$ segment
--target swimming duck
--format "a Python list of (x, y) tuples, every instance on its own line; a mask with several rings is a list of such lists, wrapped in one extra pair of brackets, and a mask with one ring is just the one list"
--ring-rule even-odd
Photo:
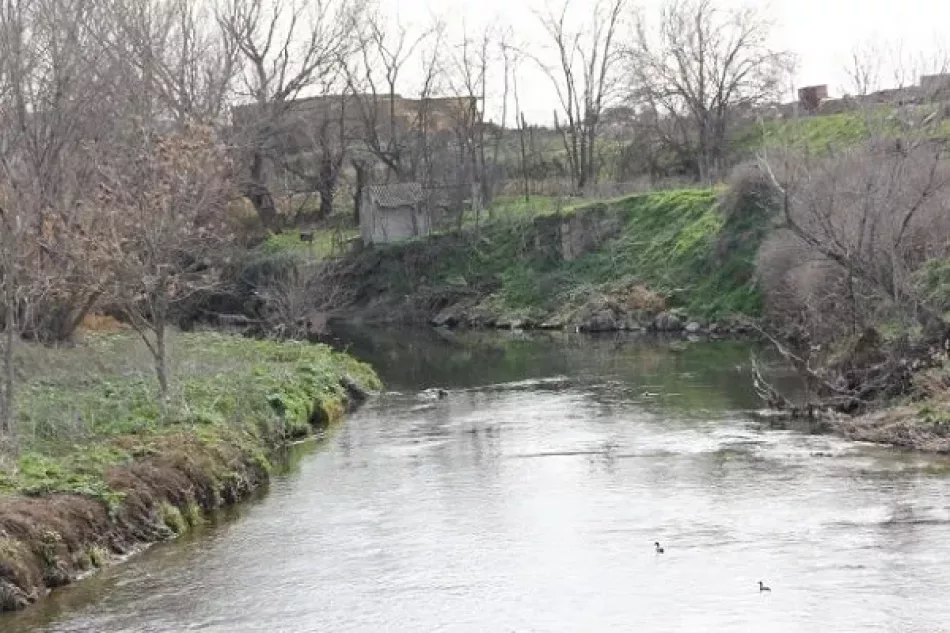
[(663, 547), (662, 548), (659, 542), (655, 542), (655, 552), (658, 554), (663, 554), (665, 551)]
[(760, 592), (771, 592), (771, 589), (767, 586), (765, 586), (763, 582), (759, 580), (759, 588)]
[(448, 392), (444, 389), (440, 388), (432, 388), (425, 390), (422, 394), (424, 398), (431, 400), (443, 400), (448, 396)]

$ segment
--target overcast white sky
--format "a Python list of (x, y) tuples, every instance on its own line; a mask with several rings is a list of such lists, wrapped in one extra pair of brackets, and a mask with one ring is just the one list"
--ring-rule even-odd
[[(776, 45), (797, 54), (799, 62), (795, 85), (828, 84), (833, 95), (841, 94), (846, 81), (843, 71), (853, 49), (873, 40), (894, 44), (899, 43), (905, 50), (927, 54), (941, 48), (950, 50), (950, 0), (746, 0), (719, 0), (724, 5), (745, 4), (760, 8), (774, 21)], [(496, 20), (513, 26), (518, 38), (537, 52), (546, 44), (532, 10), (543, 5), (546, 0), (380, 0), (386, 11), (400, 16), (400, 21), (407, 25), (425, 23), (433, 13), (442, 16), (456, 29), (464, 23), (471, 28)], [(527, 65), (521, 72), (522, 109), (535, 121), (550, 121), (554, 104), (554, 94), (541, 73)], [(646, 14), (655, 13), (663, 0), (633, 0)], [(595, 0), (573, 0), (579, 11), (593, 6)], [(562, 0), (550, 0), (558, 7)]]

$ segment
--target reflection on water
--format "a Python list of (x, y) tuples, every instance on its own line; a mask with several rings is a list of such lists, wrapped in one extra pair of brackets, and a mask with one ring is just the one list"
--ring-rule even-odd
[[(626, 397), (643, 404), (655, 403), (695, 412), (702, 408), (741, 409), (760, 407), (747, 372), (751, 351), (768, 359), (770, 350), (744, 342), (726, 341), (691, 344), (678, 339), (664, 340), (621, 333), (594, 337), (569, 333), (473, 332), (458, 333), (423, 330), (410, 333), (379, 330), (344, 330), (340, 332), (349, 351), (377, 367), (385, 383), (393, 388), (411, 390), (439, 387), (456, 389), (498, 384), (512, 389), (517, 381), (532, 380), (532, 389), (539, 389), (539, 379), (566, 378), (572, 383), (587, 383), (599, 390), (626, 390)], [(789, 371), (777, 371), (774, 375), (777, 385), (792, 394), (798, 386)]]
[[(351, 333), (352, 351), (380, 366), (391, 392), (374, 400), (319, 446), (299, 449), (295, 470), (275, 480), (268, 495), (194, 538), (155, 548), (141, 558), (64, 591), (29, 613), (0, 620), (3, 632), (211, 631), (940, 631), (950, 622), (950, 510), (946, 462), (844, 442), (835, 438), (764, 429), (742, 412), (758, 405), (741, 371), (751, 352), (745, 344), (665, 345), (632, 339), (565, 337), (395, 337)], [(418, 392), (434, 385), (451, 390), (446, 400), (429, 400)], [(773, 587), (770, 596), (757, 593), (758, 579)], [(666, 554), (654, 554), (654, 540), (664, 543)]]

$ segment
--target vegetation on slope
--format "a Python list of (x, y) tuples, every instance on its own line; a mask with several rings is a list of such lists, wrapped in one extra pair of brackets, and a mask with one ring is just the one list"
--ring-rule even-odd
[(603, 249), (591, 253), (566, 267), (577, 277), (590, 284), (641, 284), (669, 298), (672, 305), (683, 307), (691, 315), (719, 318), (735, 314), (755, 315), (760, 310), (758, 289), (754, 281), (754, 264), (758, 243), (754, 240), (731, 240), (732, 236), (748, 230), (747, 219), (738, 213), (728, 221), (718, 206), (718, 193), (711, 190), (685, 190), (636, 196), (614, 204), (626, 223), (619, 237)]
[(776, 119), (747, 124), (737, 129), (730, 142), (730, 154), (735, 160), (743, 161), (772, 149), (788, 149), (814, 156), (822, 156), (856, 147), (872, 139), (913, 139), (926, 138), (945, 139), (950, 138), (950, 121), (943, 119), (937, 106), (925, 105), (903, 109), (881, 106), (871, 109), (857, 109), (839, 113), (783, 119)]
[[(488, 224), (405, 243), (374, 248), (356, 255), (352, 281), (360, 286), (356, 301), (365, 313), (392, 316), (396, 307), (402, 316), (428, 317), (458, 302), (478, 303), (476, 310), (491, 318), (517, 318), (538, 322), (597, 297), (623, 294), (635, 287), (647, 290), (671, 308), (681, 308), (691, 315), (714, 319), (736, 314), (758, 315), (761, 303), (754, 275), (756, 253), (768, 222), (767, 214), (751, 212), (724, 213), (720, 200), (722, 192), (709, 188), (646, 194), (573, 208), (561, 213), (513, 219), (507, 216)], [(591, 234), (595, 242), (577, 257), (564, 257), (561, 232), (566, 222)], [(748, 202), (741, 200), (729, 203), (738, 208)]]
[[(247, 340), (229, 335), (179, 334), (171, 341), (179, 382), (166, 403), (161, 406), (148, 364), (149, 356), (130, 335), (95, 335), (73, 349), (26, 348), (19, 364), (26, 377), (20, 404), (22, 449), (17, 462), (0, 469), (0, 610), (19, 608), (36, 599), (44, 587), (63, 585), (83, 571), (100, 565), (112, 554), (124, 553), (135, 546), (179, 533), (215, 509), (245, 497), (269, 478), (271, 451), (289, 440), (303, 437), (339, 418), (349, 405), (380, 384), (368, 366), (318, 345)], [(46, 373), (32, 375), (31, 367), (47, 368)]]
[(886, 133), (897, 126), (888, 116), (894, 111), (888, 109), (873, 112), (853, 111), (827, 115), (802, 117), (785, 120), (773, 120), (751, 124), (739, 130), (732, 142), (732, 150), (739, 155), (752, 155), (761, 150), (773, 148), (790, 148), (817, 153), (826, 153), (833, 150), (846, 148), (868, 139), (873, 135)]

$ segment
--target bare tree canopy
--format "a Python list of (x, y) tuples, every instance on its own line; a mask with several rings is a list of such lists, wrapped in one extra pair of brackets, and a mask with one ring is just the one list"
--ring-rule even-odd
[(917, 84), (927, 75), (939, 76), (950, 71), (950, 50), (943, 44), (925, 55), (901, 41), (869, 40), (859, 44), (851, 51), (848, 62), (844, 68), (845, 82), (844, 91), (848, 94), (863, 97), (882, 92), (898, 95), (909, 89), (917, 89), (923, 97), (929, 98), (937, 95), (929, 94), (926, 86)]
[(487, 92), (494, 35), (490, 26), (475, 36), (464, 33), (461, 40), (449, 56), (446, 72), (446, 81), (453, 96), (457, 97), (460, 106), (451, 110), (452, 125), (459, 148), (460, 184), (468, 183), (471, 189), (472, 205), (477, 219), (491, 194), (486, 170), (484, 105)]
[(584, 6), (584, 14), (590, 19), (573, 29), (572, 1), (566, 0), (559, 10), (549, 9), (538, 16), (550, 42), (554, 46), (558, 61), (554, 66), (538, 61), (556, 88), (561, 112), (555, 111), (556, 120), (561, 116), (566, 118), (563, 127), (558, 120), (555, 126), (560, 128), (575, 187), (582, 191), (596, 179), (595, 148), (601, 116), (611, 97), (615, 96), (617, 63), (620, 59), (619, 31), (627, 0), (597, 0), (592, 10)]
[(652, 118), (665, 143), (679, 149), (686, 148), (697, 157), (696, 174), (702, 181), (709, 181), (722, 171), (729, 127), (739, 115), (778, 97), (782, 91), (793, 61), (790, 54), (772, 48), (770, 40), (771, 23), (754, 8), (730, 10), (719, 8), (713, 0), (671, 0), (662, 8), (655, 30), (644, 15), (637, 23), (636, 38), (628, 50), (627, 59), (634, 101)]
[(318, 0), (311, 2), (299, 0), (223, 0), (218, 9), (218, 21), (231, 44), (240, 56), (242, 70), (235, 91), (252, 105), (235, 118), (236, 137), (232, 143), (247, 160), (242, 189), (253, 204), (265, 227), (279, 231), (281, 224), (268, 183), (268, 172), (282, 149), (275, 145), (295, 99), (312, 94), (326, 94), (339, 78), (339, 61), (346, 57), (353, 42), (351, 27), (361, 6), (358, 0)]
[(140, 130), (139, 143), (128, 145), (125, 150), (103, 166), (101, 191), (97, 201), (109, 220), (110, 230), (104, 238), (104, 248), (110, 252), (110, 301), (122, 310), (153, 356), (162, 400), (168, 397), (170, 379), (167, 360), (166, 331), (180, 306), (198, 294), (208, 292), (218, 285), (221, 269), (231, 238), (224, 212), (230, 196), (230, 167), (209, 128), (186, 126), (173, 134), (160, 134), (148, 129)]
[[(794, 275), (799, 266), (814, 267), (818, 261), (823, 269), (838, 276), (848, 287), (831, 289), (827, 284), (818, 291), (820, 276), (813, 268), (811, 296), (796, 298), (796, 305), (814, 305), (818, 299), (839, 304), (839, 309), (815, 313), (813, 321), (827, 327), (844, 326), (853, 332), (862, 329), (862, 320), (883, 309), (905, 313), (913, 321), (927, 322), (943, 310), (929, 305), (915, 284), (914, 275), (925, 262), (950, 256), (944, 235), (950, 228), (950, 171), (941, 148), (926, 142), (904, 145), (891, 142), (876, 142), (829, 157), (811, 160), (793, 154), (764, 164), (784, 197), (782, 230), (773, 239), (774, 245), (785, 244), (801, 254), (794, 265), (770, 267), (770, 274)], [(784, 285), (791, 291), (801, 283), (775, 279), (775, 290)], [(781, 252), (774, 246), (764, 249), (765, 257), (777, 256)], [(841, 302), (858, 300), (843, 311)], [(854, 294), (859, 284), (862, 298)], [(851, 323), (840, 317), (850, 315)]]
[[(420, 156), (414, 153), (410, 136), (413, 130), (425, 130), (426, 102), (436, 94), (443, 71), (440, 54), (444, 44), (444, 25), (439, 20), (414, 31), (400, 21), (375, 10), (352, 22), (352, 32), (358, 41), (353, 54), (343, 60), (347, 88), (352, 97), (355, 113), (360, 122), (357, 159), (364, 162), (367, 156), (383, 165), (387, 178), (399, 181), (419, 178)], [(415, 112), (405, 112), (398, 101), (399, 92), (409, 74), (414, 72), (421, 77), (418, 88), (412, 96), (418, 96), (418, 106)]]
[(87, 26), (104, 48), (104, 60), (114, 67), (124, 66), (134, 72), (116, 76), (140, 79), (144, 89), (125, 96), (180, 123), (190, 120), (221, 122), (226, 113), (239, 60), (235, 41), (217, 26), (212, 8), (208, 3), (197, 3), (186, 0), (107, 0), (96, 19)]

